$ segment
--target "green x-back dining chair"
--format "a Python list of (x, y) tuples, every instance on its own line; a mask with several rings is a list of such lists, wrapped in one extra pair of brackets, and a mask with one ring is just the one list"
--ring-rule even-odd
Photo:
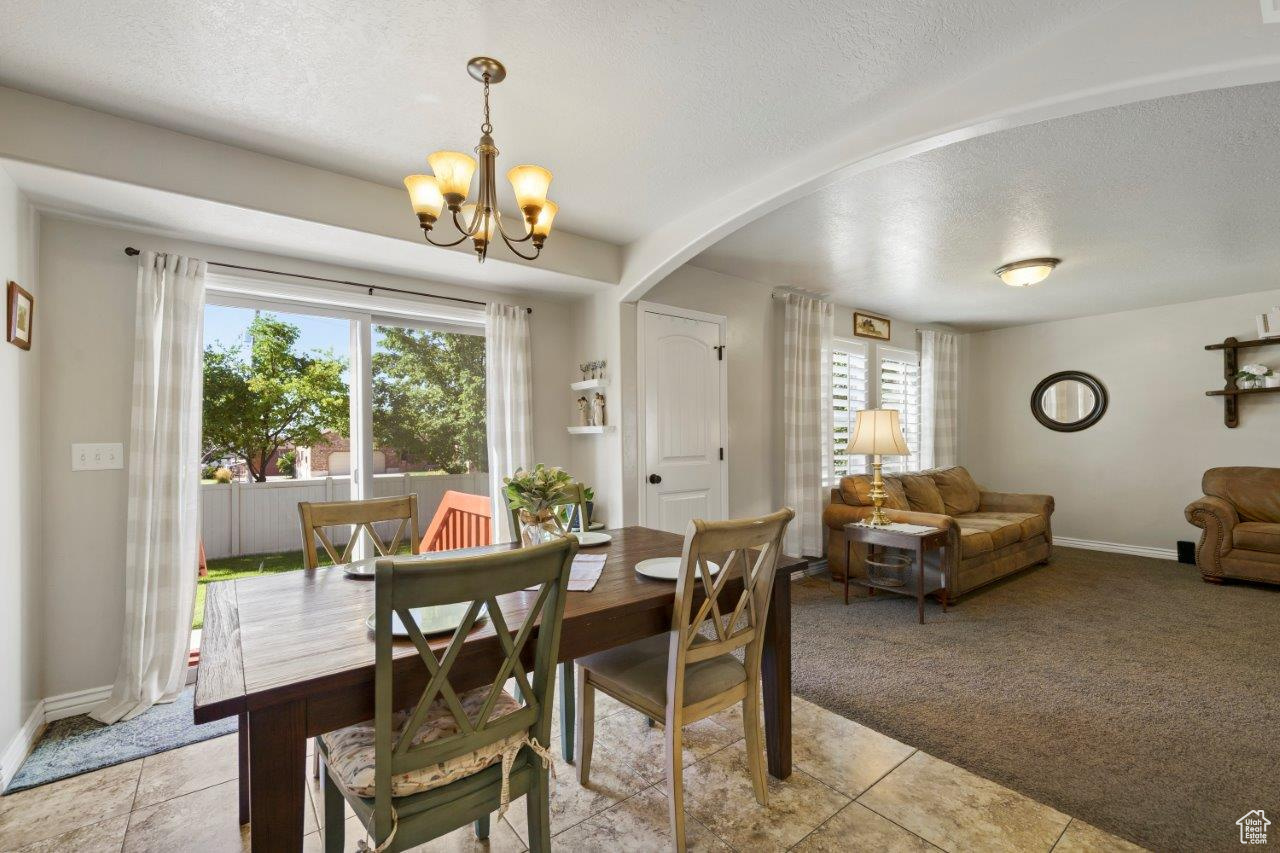
[[(526, 795), (530, 849), (537, 852), (550, 850), (548, 756), (545, 747), (550, 733), (555, 672), (569, 572), (578, 543), (568, 538), (502, 553), (407, 562), (377, 561), (375, 585), (375, 708), (373, 721), (321, 735), (318, 745), (324, 762), (324, 845), (326, 853), (337, 853), (344, 848), (344, 799), (366, 827), (377, 850), (390, 853), (417, 846), (474, 821), (480, 838), (487, 836), (490, 813), (504, 811), (508, 799)], [(489, 621), (503, 655), (495, 664), (492, 681), (472, 690), (455, 690), (450, 680), (469, 633), (483, 618)], [(465, 603), (465, 616), (445, 647), (436, 652), (419, 628), (415, 608)], [(501, 595), (536, 587), (533, 604), (510, 624), (497, 601)], [(427, 684), (412, 706), (407, 708), (402, 678), (419, 663), (425, 666)], [(400, 619), (418, 655), (394, 659), (393, 613)], [(520, 660), (523, 648), (533, 643), (532, 683)], [(523, 698), (517, 701), (503, 689), (508, 678), (514, 678)]]
[[(570, 763), (574, 762), (575, 686), (574, 661), (568, 660), (561, 663), (561, 690), (562, 708), (561, 719), (562, 753), (565, 761)], [(585, 532), (590, 523), (585, 498), (585, 485), (579, 482), (565, 489), (561, 501), (552, 506), (553, 511), (566, 506), (576, 506), (580, 532)], [(511, 529), (518, 545), (523, 545), (522, 527), (517, 510), (509, 509)]]

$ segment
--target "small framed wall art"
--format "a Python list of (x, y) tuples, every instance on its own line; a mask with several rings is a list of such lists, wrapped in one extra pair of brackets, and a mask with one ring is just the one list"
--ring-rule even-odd
[(889, 340), (891, 335), (891, 323), (889, 319), (855, 311), (853, 315), (853, 332), (855, 336), (885, 341)]
[(7, 341), (25, 350), (30, 350), (32, 337), (34, 300), (30, 294), (13, 281), (9, 281), (7, 286), (6, 317), (6, 337)]

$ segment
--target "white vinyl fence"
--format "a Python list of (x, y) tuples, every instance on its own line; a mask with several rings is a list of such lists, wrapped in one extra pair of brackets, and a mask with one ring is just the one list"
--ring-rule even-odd
[[(203, 543), (208, 560), (231, 556), (300, 550), (302, 546), (297, 504), (303, 501), (319, 502), (350, 499), (350, 478), (344, 476), (308, 479), (274, 480), (262, 483), (201, 484), (201, 510)], [(445, 475), (382, 474), (374, 476), (374, 497), (381, 497), (416, 493), (418, 497), (419, 536), (423, 535), (444, 493), (451, 490), (484, 495), (489, 495), (488, 473), (476, 472), (471, 474)], [(396, 525), (391, 524), (382, 535), (391, 535)]]

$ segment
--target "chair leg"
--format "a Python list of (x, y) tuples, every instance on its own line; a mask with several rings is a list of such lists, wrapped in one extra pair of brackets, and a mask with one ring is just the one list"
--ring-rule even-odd
[(594, 704), (596, 688), (588, 681), (586, 668), (578, 666), (576, 680), (578, 699), (576, 730), (576, 751), (579, 783), (584, 787), (588, 786), (594, 736)]
[(757, 664), (754, 678), (749, 676), (747, 686), (747, 693), (743, 701), (743, 716), (747, 762), (756, 799), (760, 805), (767, 806), (768, 795), (761, 732), (761, 703), (759, 689), (759, 672)]
[(669, 819), (673, 849), (678, 853), (685, 853), (686, 848), (684, 825), (682, 765), (682, 727), (679, 719), (673, 719), (669, 713), (665, 724), (666, 772), (669, 788)]
[(490, 815), (486, 815), (476, 820), (474, 824), (476, 838), (480, 840), (485, 840), (489, 838), (490, 832)]
[(551, 846), (549, 806), (549, 771), (540, 767), (535, 776), (535, 781), (526, 795), (529, 853), (549, 853)]
[(560, 675), (562, 696), (561, 709), (562, 735), (562, 751), (564, 760), (568, 763), (574, 763), (575, 683), (575, 666), (573, 660), (562, 661)]
[(312, 768), (312, 777), (315, 779), (321, 779), (321, 769), (320, 752), (318, 743), (313, 743)]
[(323, 836), (325, 853), (342, 853), (345, 842), (345, 828), (344, 797), (335, 782), (325, 772), (323, 785), (324, 791), (324, 819)]

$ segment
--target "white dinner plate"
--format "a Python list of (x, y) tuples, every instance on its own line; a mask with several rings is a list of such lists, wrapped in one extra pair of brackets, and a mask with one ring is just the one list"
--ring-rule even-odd
[[(635, 567), (636, 572), (651, 578), (662, 580), (677, 580), (682, 566), (682, 557), (663, 557), (648, 559), (637, 563)], [(720, 571), (720, 567), (717, 563), (708, 561), (707, 565), (712, 577)]]
[[(412, 608), (410, 612), (422, 633), (427, 636), (455, 631), (462, 622), (471, 605), (470, 601), (457, 603), (417, 608)], [(393, 612), (392, 632), (393, 636), (407, 638), (408, 633), (398, 614)], [(365, 621), (369, 631), (375, 631), (376, 614), (370, 614)], [(474, 624), (479, 626), (488, 616), (483, 606)]]
[(575, 531), (570, 534), (575, 537), (582, 546), (586, 547), (607, 544), (612, 538), (609, 534), (590, 531), (585, 533)]
[[(375, 566), (377, 561), (386, 557), (377, 556), (353, 561), (349, 563), (340, 565), (346, 576), (354, 578), (373, 579), (375, 575)], [(424, 555), (401, 554), (390, 557), (393, 562), (406, 562), (423, 559)]]

